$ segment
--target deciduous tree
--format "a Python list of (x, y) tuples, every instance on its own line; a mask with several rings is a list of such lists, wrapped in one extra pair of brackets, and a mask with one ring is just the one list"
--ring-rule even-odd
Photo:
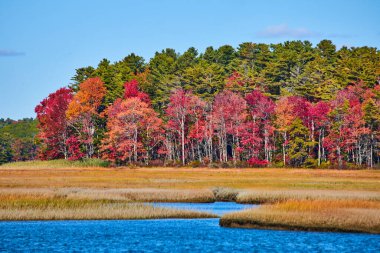
[(74, 129), (79, 140), (85, 151), (86, 157), (89, 158), (93, 156), (95, 152), (94, 142), (94, 138), (97, 133), (97, 120), (99, 120), (101, 109), (102, 111), (101, 105), (106, 92), (104, 85), (100, 78), (97, 77), (88, 79), (79, 85), (79, 91), (74, 96), (67, 109), (66, 114), (70, 126)]
[(42, 158), (47, 159), (65, 158), (66, 159), (69, 157), (67, 140), (68, 140), (69, 136), (68, 122), (66, 116), (66, 111), (73, 98), (72, 90), (68, 88), (61, 88), (51, 94), (37, 105), (35, 109), (38, 121), (38, 127), (40, 131), (38, 136), (46, 147), (42, 149)]

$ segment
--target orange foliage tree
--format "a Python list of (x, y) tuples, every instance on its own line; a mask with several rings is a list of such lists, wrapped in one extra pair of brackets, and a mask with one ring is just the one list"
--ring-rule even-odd
[(277, 127), (277, 131), (282, 135), (283, 139), (282, 147), (283, 159), (283, 163), (285, 167), (286, 165), (286, 147), (288, 144), (287, 133), (291, 124), (292, 124), (296, 117), (294, 113), (294, 109), (293, 104), (290, 100), (289, 97), (281, 97), (277, 102), (276, 109), (275, 107), (276, 118), (275, 123)]
[(92, 157), (95, 151), (94, 146), (94, 136), (96, 133), (96, 123), (100, 117), (101, 105), (106, 92), (104, 84), (98, 76), (94, 78), (90, 78), (85, 81), (79, 85), (79, 91), (75, 95), (70, 103), (66, 112), (66, 115), (69, 121), (70, 125), (76, 132), (80, 143), (85, 152), (85, 156), (88, 158)]

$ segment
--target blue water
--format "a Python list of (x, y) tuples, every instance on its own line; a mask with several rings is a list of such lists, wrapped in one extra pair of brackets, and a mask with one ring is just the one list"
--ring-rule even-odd
[(111, 252), (206, 252), (261, 252), (380, 252), (380, 235), (342, 233), (299, 232), (224, 228), (218, 226), (218, 219), (185, 220), (181, 219), (171, 219), (167, 220), (140, 220), (84, 221), (44, 221), (22, 222), (0, 222), (0, 251), (12, 252), (23, 251), (54, 252), (71, 252), (75, 251), (88, 252), (106, 251)]
[[(248, 229), (223, 228), (218, 225), (219, 219), (169, 219), (165, 220), (109, 220), (87, 221), (33, 221), (11, 222), (0, 222), (0, 252), (147, 252), (340, 252), (380, 252), (380, 236), (367, 234), (306, 232), (283, 231)], [(212, 210), (220, 214), (228, 210), (235, 210), (248, 207), (229, 203), (214, 203), (210, 204), (190, 204), (193, 208), (207, 211)], [(189, 204), (181, 204), (175, 203), (175, 207), (184, 207)]]
[(187, 209), (194, 210), (211, 213), (216, 214), (221, 216), (222, 215), (229, 212), (238, 211), (249, 208), (253, 208), (258, 207), (258, 205), (242, 204), (240, 204), (232, 202), (216, 202), (214, 203), (151, 203), (155, 206), (180, 209)]

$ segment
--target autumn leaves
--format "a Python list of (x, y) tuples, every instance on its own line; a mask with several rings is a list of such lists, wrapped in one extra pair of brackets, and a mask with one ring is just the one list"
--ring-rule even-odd
[(162, 116), (153, 109), (148, 95), (140, 90), (136, 79), (125, 83), (123, 97), (108, 105), (104, 105), (104, 97), (107, 91), (101, 79), (97, 77), (88, 79), (80, 84), (78, 92), (74, 94), (70, 89), (64, 88), (58, 90), (40, 103), (36, 108), (40, 132), (39, 137), (42, 143), (39, 151), (42, 159), (66, 158), (73, 160), (84, 158), (98, 157), (110, 161), (116, 165), (132, 163), (141, 165), (153, 163), (162, 165), (170, 161), (176, 161), (183, 165), (196, 162), (205, 165), (212, 163), (229, 164), (236, 166), (264, 166), (271, 164), (286, 166), (306, 166), (315, 167), (329, 164), (341, 167), (348, 164), (373, 166), (377, 151), (376, 140), (378, 140), (380, 92), (378, 86), (372, 89), (365, 87), (361, 81), (337, 93), (335, 99), (328, 101), (311, 102), (300, 96), (284, 96), (275, 100), (257, 89), (246, 95), (227, 88), (218, 94), (210, 101), (203, 100), (190, 92), (179, 88), (172, 91), (167, 105)]

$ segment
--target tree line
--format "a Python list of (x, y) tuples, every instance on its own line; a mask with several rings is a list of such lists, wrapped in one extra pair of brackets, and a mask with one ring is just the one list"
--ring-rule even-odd
[(37, 124), (37, 120), (30, 118), (25, 118), (21, 120), (17, 120), (7, 119), (0, 118), (0, 164), (9, 162), (14, 161), (19, 161), (32, 160), (37, 157), (37, 145), (38, 145), (36, 137), (38, 133)]
[(336, 166), (340, 168), (347, 166), (374, 166), (379, 164), (380, 77), (380, 54), (376, 48), (358, 47), (336, 49), (331, 41), (323, 40), (314, 47), (307, 41), (292, 41), (276, 44), (241, 43), (237, 49), (227, 45), (215, 49), (210, 46), (200, 55), (195, 48), (190, 48), (182, 54), (176, 53), (172, 48), (159, 51), (147, 64), (142, 57), (132, 54), (113, 64), (104, 58), (96, 68), (86, 67), (77, 69), (72, 84), (51, 94), (36, 107), (39, 132), (39, 157), (43, 159), (80, 159), (94, 157), (106, 159), (116, 165), (129, 164), (178, 164), (236, 166), (292, 166), (301, 167)]

